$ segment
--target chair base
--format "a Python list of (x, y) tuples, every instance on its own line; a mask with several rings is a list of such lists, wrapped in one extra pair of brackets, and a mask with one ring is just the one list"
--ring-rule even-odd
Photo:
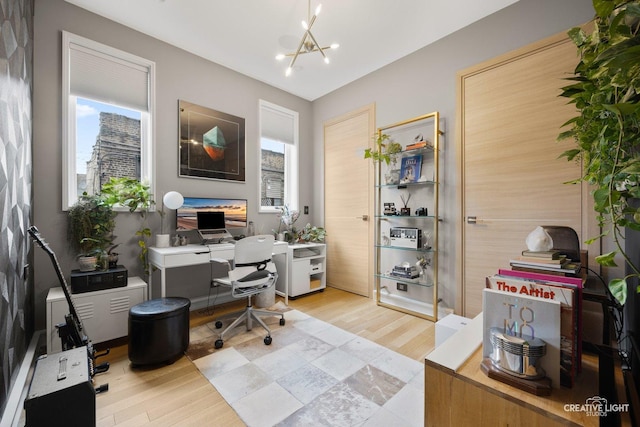
[(221, 319), (236, 317), (234, 321), (229, 325), (220, 333), (219, 338), (215, 343), (215, 348), (220, 348), (223, 346), (224, 338), (226, 335), (243, 322), (245, 322), (247, 332), (248, 331), (252, 330), (254, 320), (267, 331), (267, 335), (264, 340), (265, 344), (268, 345), (271, 343), (271, 331), (267, 324), (257, 315), (274, 316), (280, 316), (280, 325), (285, 325), (284, 313), (278, 313), (273, 311), (257, 309), (253, 308), (250, 296), (245, 310), (232, 313), (229, 313), (220, 317), (215, 324), (216, 328), (221, 328), (222, 324)]

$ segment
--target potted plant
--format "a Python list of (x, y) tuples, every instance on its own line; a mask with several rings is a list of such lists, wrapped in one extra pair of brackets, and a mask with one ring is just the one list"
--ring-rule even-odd
[(113, 239), (113, 231), (115, 227), (115, 214), (110, 203), (100, 195), (89, 195), (85, 192), (68, 211), (68, 239), (72, 247), (78, 254), (78, 260), (81, 271), (90, 271), (95, 270), (96, 266), (105, 264), (103, 258)]
[(614, 258), (619, 252), (632, 273), (623, 278), (615, 278), (609, 282), (609, 288), (619, 303), (624, 304), (627, 296), (627, 280), (640, 277), (638, 261), (630, 258), (623, 247), (625, 229), (640, 231), (640, 209), (634, 203), (640, 196), (640, 96), (638, 87), (640, 68), (640, 7), (639, 1), (607, 0), (592, 0), (596, 14), (593, 29), (590, 34), (578, 27), (569, 31), (569, 37), (576, 44), (580, 57), (571, 85), (564, 87), (561, 96), (569, 98), (578, 110), (578, 115), (564, 124), (570, 128), (559, 135), (559, 139), (572, 138), (578, 145), (562, 154), (569, 160), (580, 159), (583, 163), (583, 176), (577, 181), (585, 181), (594, 187), (593, 195), (595, 207), (602, 234), (586, 242), (591, 243), (604, 236), (611, 238), (617, 250), (596, 257), (597, 262), (604, 266), (616, 266)]
[(277, 208), (281, 211), (278, 215), (279, 223), (277, 231), (273, 230), (277, 240), (283, 241), (287, 241), (290, 243), (294, 243), (297, 238), (298, 233), (294, 224), (299, 217), (299, 211), (297, 210), (290, 209), (288, 205)]
[(148, 239), (152, 234), (147, 222), (147, 215), (151, 208), (155, 203), (153, 199), (148, 185), (133, 178), (126, 177), (116, 178), (112, 178), (102, 186), (102, 195), (108, 203), (117, 206), (127, 207), (130, 213), (137, 212), (141, 215), (141, 225), (139, 229), (136, 233), (140, 250), (138, 257), (142, 264), (145, 274), (149, 274), (149, 266), (147, 257), (148, 251)]
[(298, 239), (307, 242), (323, 242), (326, 235), (326, 231), (323, 227), (311, 226), (308, 222), (305, 227), (298, 233)]
[(379, 132), (375, 140), (375, 147), (365, 149), (364, 158), (371, 158), (374, 162), (383, 161), (388, 165), (391, 164), (395, 167), (397, 160), (397, 154), (401, 152), (403, 148), (402, 145), (392, 140), (389, 135)]

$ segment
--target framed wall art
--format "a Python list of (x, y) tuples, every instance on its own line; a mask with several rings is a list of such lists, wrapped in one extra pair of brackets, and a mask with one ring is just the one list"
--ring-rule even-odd
[(225, 180), (245, 183), (245, 119), (188, 102), (183, 100), (179, 100), (179, 176), (184, 177)]

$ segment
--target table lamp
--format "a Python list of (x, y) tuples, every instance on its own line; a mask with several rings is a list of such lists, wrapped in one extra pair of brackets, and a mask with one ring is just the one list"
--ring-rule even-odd
[(174, 191), (170, 191), (165, 194), (162, 199), (163, 205), (161, 208), (161, 234), (156, 235), (156, 247), (170, 247), (170, 234), (165, 234), (164, 225), (164, 219), (165, 213), (164, 208), (167, 207), (168, 209), (175, 210), (181, 207), (184, 203), (184, 199), (182, 195), (178, 192)]

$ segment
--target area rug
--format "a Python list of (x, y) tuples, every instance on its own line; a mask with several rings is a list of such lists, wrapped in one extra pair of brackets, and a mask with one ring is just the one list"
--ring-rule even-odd
[(284, 312), (286, 322), (284, 326), (279, 326), (279, 317), (265, 318), (272, 331), (272, 345), (264, 345), (265, 330), (258, 326), (247, 332), (242, 325), (225, 342), (223, 348), (216, 350), (214, 344), (219, 332), (211, 323), (191, 329), (191, 341), (187, 356), (233, 408), (246, 425), (251, 427), (284, 426), (424, 426), (424, 364), (296, 310)]

